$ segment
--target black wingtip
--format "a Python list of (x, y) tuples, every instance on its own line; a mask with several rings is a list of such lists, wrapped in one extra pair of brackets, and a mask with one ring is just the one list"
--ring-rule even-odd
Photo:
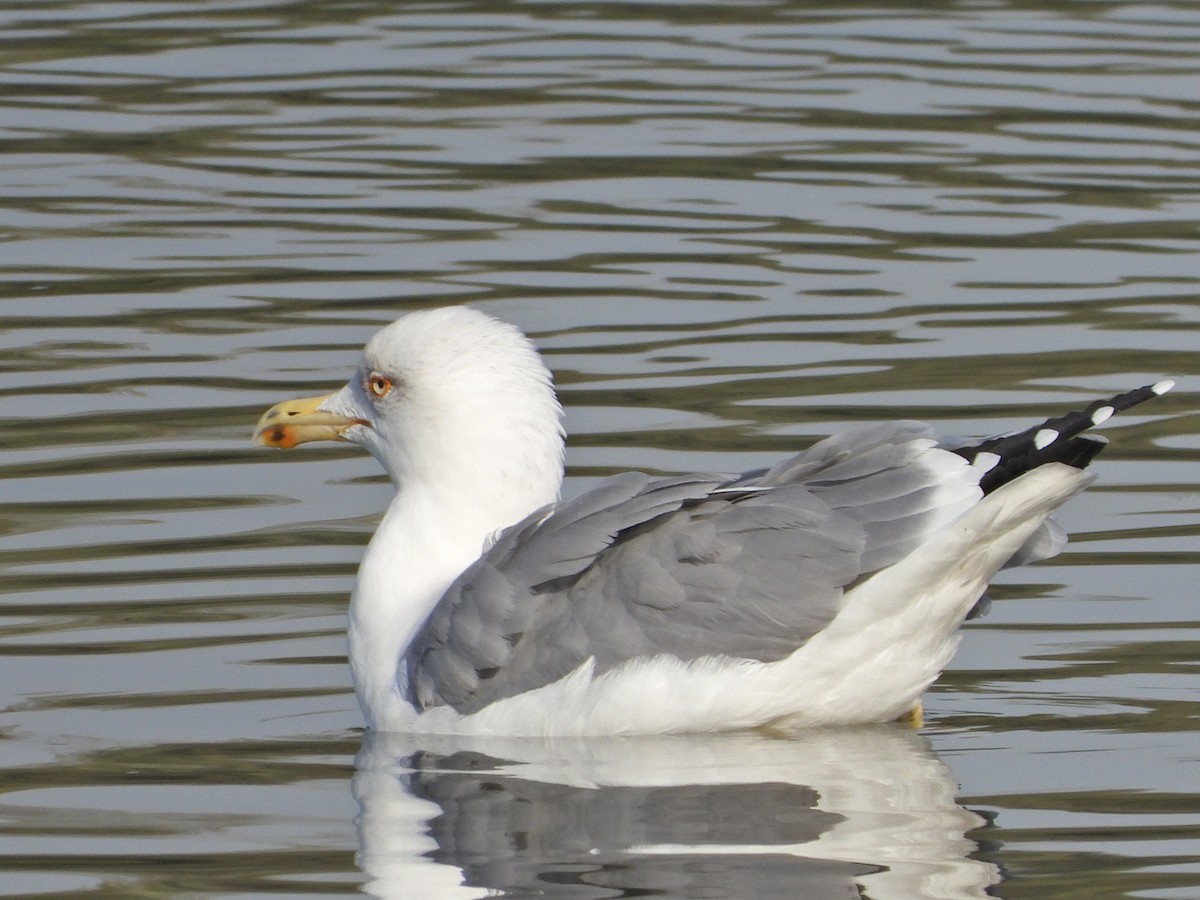
[(1106, 445), (1107, 439), (1084, 432), (1105, 422), (1114, 415), (1166, 393), (1176, 385), (1172, 378), (1164, 380), (1116, 395), (1105, 400), (1097, 400), (1085, 407), (1045, 421), (1015, 434), (996, 436), (959, 448), (954, 451), (985, 471), (979, 482), (986, 494), (1029, 470), (1051, 462), (1063, 463), (1080, 469), (1085, 468)]

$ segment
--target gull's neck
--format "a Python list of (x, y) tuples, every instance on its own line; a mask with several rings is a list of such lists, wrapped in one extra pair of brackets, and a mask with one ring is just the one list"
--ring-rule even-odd
[(423, 452), (407, 454), (397, 468), (388, 467), (398, 489), (364, 555), (351, 603), (349, 628), (351, 661), (356, 691), (369, 725), (386, 730), (400, 728), (414, 713), (407, 699), (407, 654), (409, 645), (449, 585), (478, 558), (499, 531), (558, 499), (562, 476), (563, 437), (558, 422), (559, 409), (552, 396), (542, 416), (517, 418), (499, 427), (488, 421), (484, 440), (469, 416), (451, 425), (441, 422), (435, 433), (408, 442)]
[(351, 601), (349, 626), (350, 656), (356, 692), (369, 726), (377, 727), (395, 714), (387, 712), (402, 700), (407, 680), (407, 667), (402, 663), (409, 644), (449, 584), (478, 557), (489, 533), (500, 525), (491, 526), (461, 507), (448, 509), (432, 491), (418, 487), (398, 491), (368, 545), (361, 564)]

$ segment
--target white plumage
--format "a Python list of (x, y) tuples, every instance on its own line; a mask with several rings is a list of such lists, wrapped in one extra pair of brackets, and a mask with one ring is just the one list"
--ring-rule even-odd
[(1056, 552), (1049, 515), (1091, 479), (1081, 470), (1101, 446), (1080, 432), (1126, 407), (1168, 390), (1169, 382), (1130, 392), (1013, 435), (974, 443), (942, 441), (917, 422), (848, 430), (765, 472), (735, 478), (706, 475), (655, 481), (639, 475), (620, 477), (557, 509), (563, 469), (562, 413), (536, 348), (516, 329), (471, 309), (449, 308), (408, 315), (373, 336), (357, 374), (335, 395), (279, 404), (263, 416), (255, 438), (277, 448), (323, 439), (357, 442), (372, 452), (396, 484), (396, 493), (364, 555), (350, 609), (350, 655), (356, 690), (369, 725), (384, 730), (526, 734), (662, 733), (881, 721), (907, 714), (952, 657), (960, 626), (1001, 566)]

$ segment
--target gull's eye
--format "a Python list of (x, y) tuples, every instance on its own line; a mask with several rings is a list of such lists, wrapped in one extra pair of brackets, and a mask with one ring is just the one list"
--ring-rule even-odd
[(366, 383), (371, 394), (378, 399), (382, 399), (388, 396), (392, 391), (394, 387), (394, 382), (387, 376), (377, 372), (372, 372), (367, 376)]

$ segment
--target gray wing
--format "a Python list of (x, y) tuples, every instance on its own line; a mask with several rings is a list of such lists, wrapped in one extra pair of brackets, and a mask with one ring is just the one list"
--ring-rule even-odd
[(979, 499), (981, 492), (966, 460), (938, 448), (928, 427), (915, 422), (848, 429), (770, 470), (730, 480), (716, 475), (657, 480), (638, 474), (621, 475), (551, 512), (542, 511), (505, 531), (487, 553), (451, 586), (409, 648), (408, 692), (417, 707), (450, 705), (465, 715), (500, 699), (557, 681), (591, 657), (600, 673), (635, 657), (669, 654), (685, 660), (717, 655), (772, 661), (789, 655), (828, 623), (837, 612), (845, 588), (864, 576), (897, 561)]

